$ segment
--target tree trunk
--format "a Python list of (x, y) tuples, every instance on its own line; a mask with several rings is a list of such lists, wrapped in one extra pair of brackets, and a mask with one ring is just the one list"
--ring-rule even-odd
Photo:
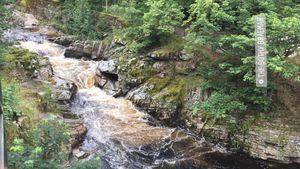
[(106, 0), (106, 13), (108, 9), (108, 0)]

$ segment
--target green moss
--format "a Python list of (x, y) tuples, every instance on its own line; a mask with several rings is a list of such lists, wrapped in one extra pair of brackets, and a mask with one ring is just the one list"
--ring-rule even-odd
[(200, 79), (196, 77), (192, 76), (177, 76), (174, 78), (153, 78), (149, 80), (151, 85), (153, 86), (152, 91), (151, 89), (150, 93), (156, 101), (157, 100), (162, 100), (171, 104), (178, 105), (182, 104), (186, 95), (187, 91), (191, 90), (198, 86)]
[(152, 74), (153, 76), (153, 69), (152, 69), (148, 66), (147, 66), (143, 68), (138, 67), (130, 69), (129, 72), (128, 71), (130, 77), (135, 79), (139, 79), (142, 82), (149, 78)]
[(28, 67), (29, 66), (32, 59), (37, 59), (38, 57), (38, 55), (34, 53), (29, 52), (29, 50), (17, 48), (11, 48), (5, 56), (5, 58), (4, 56), (5, 62), (17, 64), (19, 63), (23, 65), (24, 67)]
[(41, 59), (39, 55), (28, 51), (29, 50), (24, 49), (14, 48), (10, 48), (6, 54), (4, 56), (4, 68), (3, 72), (5, 72), (5, 74), (14, 74), (12, 75), (16, 78), (20, 78), (20, 79), (24, 78), (28, 76), (32, 76), (32, 75), (37, 68), (38, 70), (39, 64), (39, 59)]
[(153, 96), (160, 92), (163, 89), (169, 84), (170, 78), (164, 78), (154, 77), (150, 79), (147, 82), (147, 86), (149, 87), (147, 92), (149, 92), (149, 94)]
[(182, 80), (179, 80), (177, 79), (173, 81), (172, 82), (165, 90), (163, 94), (164, 95), (164, 99), (168, 102), (176, 103), (180, 103), (182, 101), (182, 97), (183, 91), (185, 86), (183, 85)]
[(119, 53), (118, 56), (119, 69), (126, 77), (126, 81), (129, 83), (134, 80), (138, 80), (141, 83), (145, 81), (154, 75), (155, 71), (152, 67), (152, 63), (137, 59), (136, 56), (136, 55), (129, 53)]

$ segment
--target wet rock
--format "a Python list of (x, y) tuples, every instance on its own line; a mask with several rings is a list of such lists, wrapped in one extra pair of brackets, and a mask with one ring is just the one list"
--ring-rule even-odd
[(84, 126), (83, 122), (79, 119), (64, 119), (65, 123), (67, 123), (70, 127), (70, 143), (72, 148), (74, 148), (81, 144), (83, 142), (87, 132), (87, 128)]
[(66, 81), (62, 81), (62, 83), (56, 85), (54, 89), (52, 97), (53, 97), (53, 99), (60, 101), (69, 102), (73, 96), (76, 92), (77, 90), (77, 86), (74, 84), (70, 82)]
[(115, 61), (111, 60), (107, 60), (109, 61), (100, 61), (98, 67), (98, 68), (101, 73), (116, 74), (117, 74), (117, 67)]
[(117, 97), (121, 95), (122, 93), (122, 87), (119, 83), (118, 80), (113, 79), (115, 78), (108, 78), (107, 75), (100, 74), (100, 77), (98, 74), (95, 78), (95, 85), (99, 87), (105, 91), (106, 91), (106, 93), (115, 97)]
[(84, 50), (84, 47), (82, 43), (80, 42), (76, 42), (67, 48), (66, 49), (64, 55), (65, 57), (74, 58), (80, 59), (81, 58), (91, 58), (91, 54), (89, 53), (84, 53), (83, 48)]
[(72, 152), (73, 156), (77, 158), (77, 159), (81, 159), (86, 158), (89, 154), (84, 151), (82, 151), (79, 149), (73, 149)]
[[(60, 110), (61, 111), (63, 112), (61, 114), (64, 119), (78, 119), (77, 115), (73, 113), (69, 110), (68, 111), (64, 111)], [(62, 106), (66, 106), (64, 105), (59, 105)]]
[(31, 61), (33, 62), (37, 62), (38, 64), (38, 69), (36, 69), (34, 73), (36, 78), (40, 79), (41, 80), (48, 80), (53, 77), (53, 69), (51, 64), (48, 58), (43, 57), (39, 57), (38, 61)]
[(130, 100), (136, 105), (139, 107), (143, 107), (147, 110), (149, 107), (151, 103), (151, 96), (147, 93), (143, 87), (139, 87), (141, 88), (138, 88), (128, 93), (129, 94), (125, 97)]
[(108, 82), (108, 78), (107, 78), (104, 76), (99, 75), (101, 76), (97, 75), (96, 75), (95, 80), (95, 85), (101, 88), (103, 88), (107, 83)]
[(70, 44), (68, 48), (66, 49), (65, 54), (66, 57), (77, 58), (86, 58), (96, 60), (106, 59), (105, 51), (106, 52), (109, 48), (110, 50), (111, 43), (107, 43), (102, 41), (101, 42), (95, 41), (75, 41), (75, 42)]
[(44, 41), (46, 38), (46, 36), (44, 36), (37, 32), (33, 32), (29, 33), (23, 30), (19, 29), (8, 29), (10, 30), (6, 30), (3, 32), (2, 39), (3, 41), (11, 43), (17, 43), (19, 41), (31, 41), (40, 43)]
[(74, 42), (75, 38), (74, 36), (61, 36), (57, 37), (52, 37), (48, 38), (48, 40), (63, 46), (68, 46), (72, 44)]

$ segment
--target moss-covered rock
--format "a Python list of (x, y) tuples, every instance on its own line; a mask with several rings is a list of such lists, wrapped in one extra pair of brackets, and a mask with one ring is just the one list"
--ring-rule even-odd
[[(158, 72), (153, 68), (153, 62), (147, 58), (138, 56), (134, 53), (122, 45), (115, 43), (114, 42), (111, 46), (110, 50), (107, 51), (106, 56), (109, 60), (113, 61), (116, 67), (116, 70), (105, 75), (106, 72), (98, 73), (98, 76), (107, 76), (108, 79), (111, 79), (111, 74), (113, 74), (118, 78), (112, 78), (118, 80), (118, 82), (114, 84), (117, 85), (116, 90), (120, 90), (122, 95), (126, 94), (129, 90), (135, 87), (136, 87), (144, 82), (152, 76)], [(98, 72), (101, 72), (100, 68)]]
[(15, 78), (26, 80), (28, 78), (38, 78), (42, 80), (47, 80), (53, 76), (53, 70), (48, 58), (44, 57), (41, 56), (35, 53), (29, 52), (29, 51), (25, 49), (16, 48), (12, 48), (5, 54), (4, 59), (5, 64), (4, 69), (4, 71), (3, 71), (6, 75), (10, 75)]
[(172, 78), (168, 76), (164, 77), (160, 77), (156, 76), (146, 81), (143, 85), (129, 93), (127, 97), (131, 100), (136, 104), (141, 107), (147, 111), (156, 118), (170, 124), (175, 123), (179, 121), (183, 122), (181, 118), (185, 114), (181, 114), (183, 110), (187, 105), (187, 101), (186, 97), (189, 92), (195, 89), (200, 79), (198, 77), (190, 76), (184, 77), (186, 76), (176, 76)]

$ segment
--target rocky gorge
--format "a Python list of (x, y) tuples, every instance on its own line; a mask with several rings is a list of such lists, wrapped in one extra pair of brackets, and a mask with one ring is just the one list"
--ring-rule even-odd
[[(77, 149), (80, 144), (87, 141), (85, 136), (90, 128), (83, 125), (89, 124), (84, 122), (77, 117), (73, 117), (70, 109), (72, 102), (80, 89), (96, 86), (110, 96), (110, 101), (114, 102), (113, 98), (126, 99), (130, 101), (142, 111), (151, 115), (150, 122), (157, 125), (157, 121), (164, 126), (179, 127), (192, 132), (194, 137), (186, 137), (185, 131), (171, 131), (171, 139), (176, 138), (172, 143), (179, 143), (173, 153), (178, 154), (183, 154), (187, 159), (197, 159), (196, 165), (204, 159), (192, 153), (204, 151), (215, 151), (210, 146), (206, 146), (206, 141), (200, 149), (194, 138), (202, 136), (215, 143), (219, 143), (225, 147), (232, 148), (236, 145), (246, 153), (255, 158), (276, 162), (296, 165), (300, 163), (300, 135), (298, 117), (299, 107), (295, 106), (299, 95), (299, 84), (285, 82), (281, 85), (289, 85), (289, 90), (279, 90), (280, 98), (289, 111), (293, 112), (289, 118), (283, 118), (276, 116), (268, 118), (262, 118), (239, 131), (233, 131), (227, 121), (219, 123), (212, 121), (207, 121), (205, 115), (193, 114), (192, 107), (196, 101), (204, 101), (209, 98), (211, 91), (204, 90), (200, 87), (201, 79), (197, 74), (196, 60), (184, 52), (168, 52), (158, 49), (144, 54), (138, 55), (129, 49), (123, 41), (116, 39), (109, 41), (80, 41), (71, 36), (62, 34), (54, 29), (45, 29), (34, 22), (29, 22), (25, 29), (37, 34), (38, 39), (42, 36), (49, 42), (43, 43), (28, 38), (26, 33), (17, 40), (22, 42), (18, 46), (47, 57), (56, 56), (64, 56), (69, 61), (42, 59), (36, 61), (38, 68), (34, 73), (35, 77), (43, 81), (54, 79), (53, 98), (67, 107), (62, 115), (72, 127), (71, 131), (73, 152), (79, 158), (83, 158), (87, 153), (82, 150), (89, 146)], [(94, 97), (94, 93), (79, 93), (88, 99), (90, 95)], [(88, 100), (83, 103), (77, 100), (78, 105), (89, 104)], [(146, 126), (148, 132), (156, 129)], [(257, 116), (249, 116), (246, 120), (255, 118)], [(61, 77), (71, 70), (70, 75)], [(97, 93), (101, 93), (98, 89), (92, 90)], [(188, 160), (182, 160), (186, 163), (193, 163)], [(97, 102), (100, 100), (93, 100), (90, 104)], [(168, 156), (167, 150), (162, 156)], [(218, 155), (210, 154), (207, 158)], [(160, 132), (170, 132), (164, 129)], [(34, 60), (31, 66), (36, 65)], [(286, 99), (287, 95), (293, 98)], [(181, 148), (184, 143), (187, 147)], [(155, 140), (160, 138), (151, 137)], [(85, 109), (78, 109), (82, 112)], [(123, 136), (126, 140), (127, 135)], [(145, 147), (150, 149), (154, 147)], [(31, 46), (39, 46), (34, 48)]]
[[(196, 133), (203, 134), (214, 141), (228, 145), (233, 141), (232, 136), (238, 142), (245, 152), (256, 158), (284, 163), (299, 163), (300, 158), (299, 149), (300, 143), (299, 124), (295, 120), (289, 123), (282, 124), (282, 121), (288, 121), (297, 116), (298, 108), (289, 105), (297, 103), (297, 92), (299, 95), (299, 84), (293, 84), (289, 91), (284, 90), (280, 90), (280, 97), (288, 96), (295, 96), (295, 98), (287, 99), (282, 99), (283, 104), (295, 112), (289, 119), (283, 119), (279, 117), (271, 117), (271, 120), (263, 119), (247, 127), (246, 131), (238, 133), (233, 133), (228, 125), (211, 123), (205, 124), (205, 118), (200, 115), (194, 115), (191, 109), (195, 101), (205, 101), (209, 96), (209, 91), (202, 90), (200, 86), (201, 78), (195, 75), (196, 68), (195, 63), (197, 61), (191, 59), (183, 53), (167, 53), (159, 54), (159, 50), (138, 56), (128, 49), (125, 44), (117, 40), (110, 42), (102, 42), (88, 41), (82, 42), (73, 40), (69, 36), (56, 38), (51, 40), (56, 43), (67, 46), (65, 57), (75, 56), (76, 58), (98, 60), (99, 62), (95, 79), (95, 84), (115, 97), (124, 97), (130, 100), (141, 109), (147, 112), (155, 118), (167, 125), (174, 126), (181, 126), (187, 128)], [(287, 82), (282, 85), (292, 85)], [(249, 115), (249, 119), (254, 118)]]

